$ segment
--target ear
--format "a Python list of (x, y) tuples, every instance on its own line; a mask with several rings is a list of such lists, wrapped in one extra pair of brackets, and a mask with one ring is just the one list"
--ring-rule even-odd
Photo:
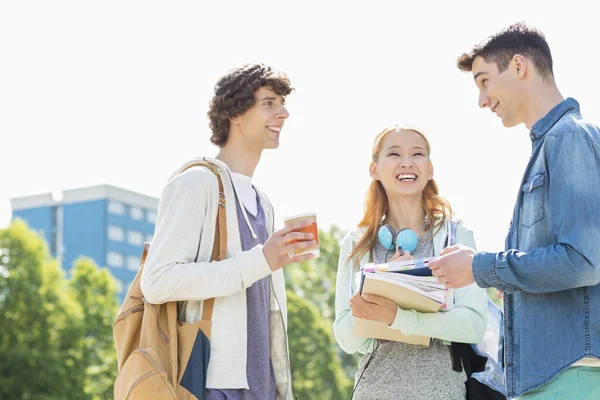
[(371, 162), (369, 170), (370, 171), (370, 175), (373, 180), (380, 180), (378, 176), (377, 169), (377, 168), (374, 162)]
[(241, 123), (240, 122), (240, 116), (237, 116), (233, 117), (229, 119), (230, 123), (237, 124)]
[(433, 179), (434, 173), (434, 168), (432, 162), (430, 162), (429, 167), (430, 176), (428, 180), (429, 180)]
[(512, 59), (511, 62), (516, 70), (517, 76), (519, 79), (523, 79), (526, 75), (528, 67), (528, 61), (526, 58), (519, 54), (515, 54)]

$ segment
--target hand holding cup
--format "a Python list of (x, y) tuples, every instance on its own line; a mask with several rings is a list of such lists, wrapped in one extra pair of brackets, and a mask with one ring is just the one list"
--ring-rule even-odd
[(318, 238), (311, 232), (305, 231), (312, 226), (312, 221), (304, 220), (300, 220), (286, 225), (285, 227), (278, 231), (273, 233), (265, 243), (263, 247), (263, 253), (273, 273), (289, 263), (306, 261), (314, 257), (314, 254), (309, 252), (295, 253), (307, 248), (311, 248), (318, 244)]

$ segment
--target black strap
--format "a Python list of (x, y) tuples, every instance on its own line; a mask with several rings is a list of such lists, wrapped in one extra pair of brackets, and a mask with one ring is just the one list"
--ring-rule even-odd
[(462, 372), (462, 364), (461, 360), (462, 360), (461, 354), (458, 353), (462, 350), (457, 346), (458, 344), (459, 343), (452, 342), (451, 345), (451, 354), (452, 358), (453, 370), (457, 372)]
[(487, 360), (487, 357), (476, 353), (472, 345), (465, 343), (452, 342), (451, 346), (453, 361), (453, 371), (462, 372), (461, 363), (467, 376), (469, 379), (474, 372), (479, 372), (484, 371)]

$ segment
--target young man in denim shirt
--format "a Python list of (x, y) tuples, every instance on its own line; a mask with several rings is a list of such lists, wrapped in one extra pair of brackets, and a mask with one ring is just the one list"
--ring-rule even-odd
[(494, 287), (504, 292), (505, 354), (506, 382), (510, 397), (520, 396), (524, 399), (560, 398), (569, 399), (600, 399), (600, 128), (581, 117), (578, 101), (571, 98), (564, 99), (555, 84), (551, 53), (543, 33), (520, 22), (510, 26), (458, 58), (457, 65), (461, 71), (471, 71), (479, 91), (479, 106), (490, 110), (500, 117), (505, 128), (524, 123), (530, 131), (532, 153), (521, 183), (510, 229), (506, 241), (506, 251), (497, 253), (479, 252), (460, 245), (445, 249), (438, 261), (431, 262), (430, 266), (438, 280), (451, 288), (462, 287), (475, 281), (480, 287)]

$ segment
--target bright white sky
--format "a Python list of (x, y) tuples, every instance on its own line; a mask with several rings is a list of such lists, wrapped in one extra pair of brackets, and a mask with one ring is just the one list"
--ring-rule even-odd
[(553, 52), (556, 78), (563, 95), (578, 99), (587, 118), (600, 124), (598, 31), (595, 11), (577, 0), (551, 7), (547, 1), (523, 2), (433, 2), (368, 1), (368, 7), (351, 7), (347, 1), (248, 2), (216, 1), (199, 2), (107, 1), (22, 1), (0, 3), (0, 123), (2, 184), (0, 188), (0, 228), (7, 225), (11, 217), (9, 198), (100, 184), (110, 184), (158, 197), (167, 178), (187, 157), (216, 154), (217, 148), (210, 144), (206, 110), (216, 80), (229, 69), (245, 62), (263, 62), (286, 71), (297, 90), (287, 99), (291, 116), (282, 132), (280, 149), (264, 153), (253, 181), (273, 199), (278, 224), (286, 215), (316, 210), (321, 228), (336, 224), (344, 229), (352, 229), (362, 216), (364, 194), (370, 181), (368, 170), (372, 140), (378, 131), (390, 124), (413, 124), (425, 130), (432, 142), (435, 176), (442, 192), (474, 231), (480, 249), (501, 251), (521, 176), (531, 148), (525, 126), (505, 130), (496, 116), (477, 107), (477, 92), (470, 75), (459, 72), (454, 63), (457, 56), (482, 39), (514, 21), (523, 20), (544, 30)]

